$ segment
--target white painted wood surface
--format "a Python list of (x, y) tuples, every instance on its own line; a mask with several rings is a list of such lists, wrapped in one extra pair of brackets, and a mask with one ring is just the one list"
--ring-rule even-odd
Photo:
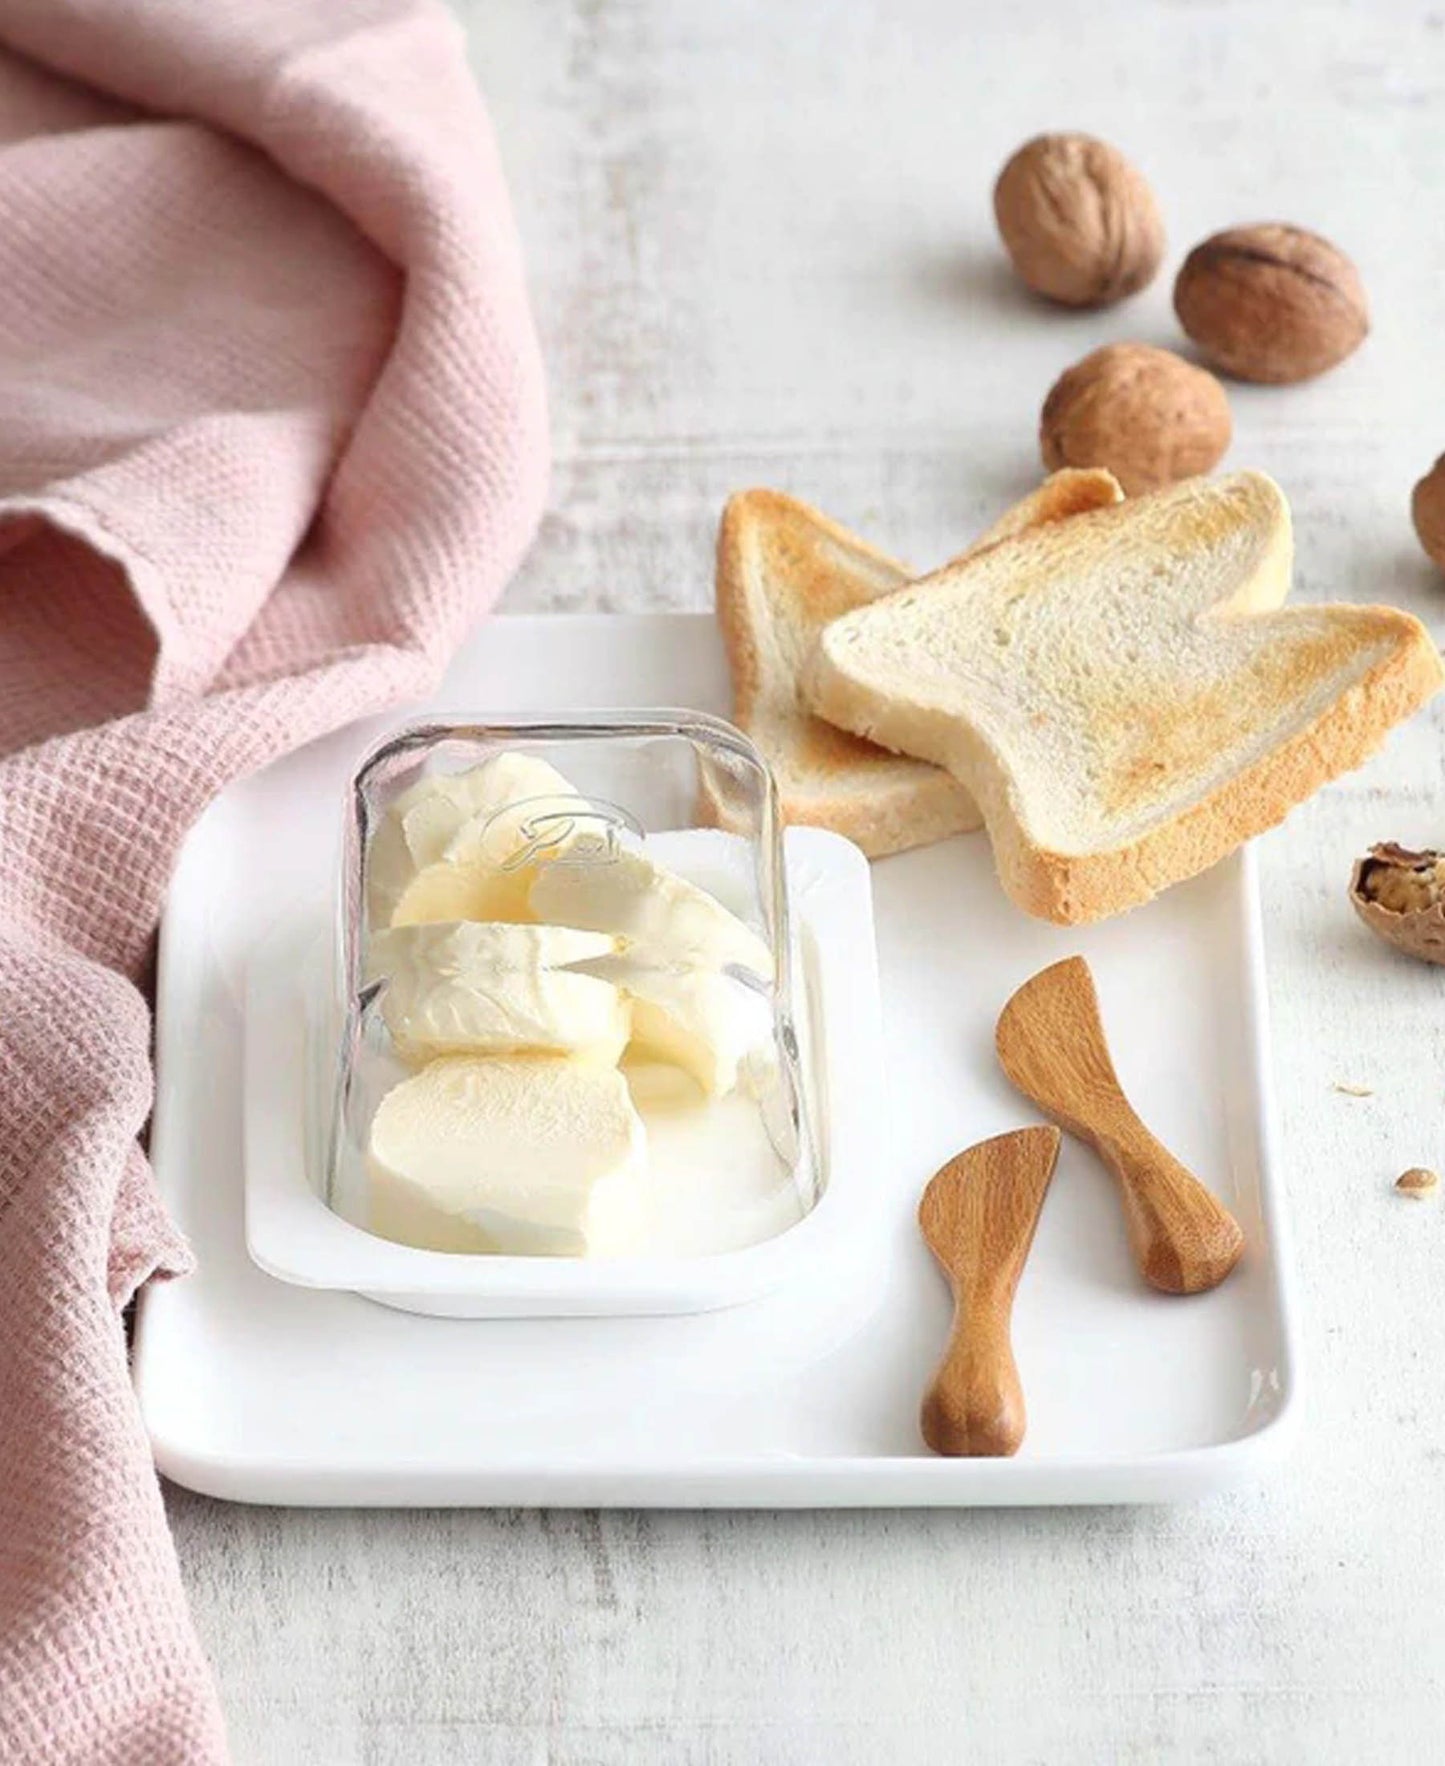
[[(1414, 1762), (1438, 1758), (1445, 1707), (1445, 1213), (1392, 1196), (1394, 1174), (1445, 1153), (1445, 975), (1393, 961), (1358, 930), (1341, 895), (1352, 855), (1373, 838), (1445, 836), (1444, 707), (1436, 705), (1365, 772), (1330, 789), (1263, 843), (1278, 1088), (1308, 1320), (1308, 1419), (1295, 1467), (1270, 1488), (1175, 1511), (766, 1515), (272, 1513), (169, 1495), (181, 1557), (243, 1766), (732, 1766), (878, 1763)], [(1215, 226), (1268, 216), (1317, 225), (1356, 256), (1374, 300), (1376, 331), (1359, 357), (1314, 386), (1234, 391), (1237, 462), (1272, 470), (1295, 503), (1301, 595), (1385, 598), (1445, 624), (1445, 588), (1416, 555), (1406, 513), (1410, 484), (1444, 445), (1445, 21), (1437, 2), (1038, 0), (1028, 7), (885, 0), (473, 0), (461, 6), (510, 165), (551, 372), (558, 460), (550, 516), (508, 603), (517, 610), (706, 605), (716, 512), (729, 489), (764, 481), (801, 493), (920, 565), (940, 559), (1033, 480), (1036, 409), (1057, 370), (1102, 340), (1173, 340), (1167, 278), (1122, 310), (1082, 318), (1043, 311), (1010, 284), (991, 237), (988, 188), (1005, 153), (1039, 127), (1092, 127), (1132, 152), (1157, 186), (1178, 253)]]

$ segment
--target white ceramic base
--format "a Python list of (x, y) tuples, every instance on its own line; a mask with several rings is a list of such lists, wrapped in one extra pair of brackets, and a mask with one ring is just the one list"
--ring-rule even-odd
[[(241, 1105), (244, 975), (251, 949), (288, 914), (324, 903), (332, 874), (332, 806), (350, 767), (392, 718), (354, 727), (234, 787), (203, 819), (182, 858), (162, 939), (154, 1157), (165, 1196), (200, 1256), (200, 1273), (144, 1295), (135, 1352), (136, 1386), (162, 1471), (220, 1497), (279, 1503), (732, 1506), (1066, 1503), (1177, 1499), (1259, 1473), (1287, 1441), (1296, 1385), (1290, 1263), (1269, 1140), (1261, 964), (1252, 866), (1244, 854), (1117, 922), (1073, 932), (1026, 920), (999, 893), (981, 836), (889, 860), (873, 868), (892, 1109), (886, 1155), (875, 1174), (888, 1219), (855, 1282), (794, 1288), (724, 1312), (679, 1318), (455, 1321), (406, 1316), (352, 1295), (287, 1287), (248, 1260), (242, 1228)], [(1007, 1087), (992, 1058), (992, 1023), (1009, 992), (1041, 966), (1075, 951), (1092, 962), (1121, 1077), (1154, 1129), (1235, 1208), (1248, 1238), (1242, 1267), (1214, 1294), (1180, 1301), (1147, 1291), (1130, 1264), (1113, 1187), (1090, 1154), (1067, 1141), (1017, 1299), (1014, 1339), (1029, 1409), (1029, 1436), (1016, 1460), (936, 1460), (919, 1442), (916, 1408), (948, 1326), (949, 1298), (913, 1224), (918, 1195), (935, 1168), (965, 1144), (1038, 1117)], [(710, 618), (499, 619), (489, 630), (481, 667), (451, 678), (428, 710), (506, 714), (568, 699), (585, 706), (674, 703), (725, 710), (725, 673)]]
[(329, 972), (308, 959), (327, 928), (308, 916), (286, 921), (255, 952), (247, 974), (244, 1078), (246, 1235), (251, 1258), (269, 1275), (304, 1286), (348, 1290), (405, 1310), (454, 1318), (567, 1317), (690, 1313), (737, 1305), (798, 1281), (848, 1281), (886, 1214), (874, 1175), (886, 1153), (881, 1012), (868, 865), (855, 846), (819, 829), (791, 829), (785, 835), (787, 877), (798, 952), (794, 988), (824, 1189), (815, 1206), (783, 1231), (752, 1245), (707, 1256), (594, 1259), (449, 1255), (382, 1240), (330, 1210), (321, 1199), (322, 1149), (334, 1075), (332, 1052), (316, 1033), (330, 1016), (316, 994), (330, 982)]

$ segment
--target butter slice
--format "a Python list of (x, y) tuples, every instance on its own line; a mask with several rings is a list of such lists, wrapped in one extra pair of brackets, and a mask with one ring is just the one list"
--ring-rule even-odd
[(402, 1223), (407, 1242), (428, 1248), (479, 1250), (521, 1255), (602, 1256), (622, 1254), (636, 1244), (647, 1206), (645, 1131), (620, 1071), (554, 1057), (504, 1059), (452, 1056), (436, 1060), (386, 1093), (372, 1121), (368, 1151), (372, 1229), (390, 1237), (392, 1223)]
[(623, 850), (591, 862), (579, 862), (580, 851), (539, 869), (530, 887), (530, 910), (539, 921), (612, 933), (621, 939), (627, 953), (649, 968), (720, 969), (734, 964), (771, 981), (774, 964), (765, 942), (709, 893), (641, 853)]
[(689, 1074), (709, 1097), (723, 1097), (736, 1088), (741, 1067), (768, 1060), (772, 1049), (772, 1013), (768, 999), (726, 974), (706, 969), (675, 971), (649, 968), (621, 959), (596, 966), (598, 971), (617, 983), (631, 1000), (631, 1041), (640, 1056), (669, 1063)]
[(371, 840), (368, 858), (368, 924), (379, 929), (395, 925), (459, 919), (526, 919), (531, 867), (501, 868), (518, 853), (525, 810), (513, 818), (498, 813), (533, 799), (575, 795), (574, 787), (546, 761), (507, 751), (464, 773), (426, 775), (389, 804)]
[(398, 1053), (409, 1062), (419, 1063), (444, 1053), (562, 1052), (615, 1066), (629, 1037), (631, 1012), (623, 993), (611, 980), (574, 972), (568, 965), (604, 958), (616, 950), (617, 940), (608, 934), (562, 927), (462, 922), (408, 925), (373, 935), (368, 943), (368, 982), (385, 978), (379, 1008)]

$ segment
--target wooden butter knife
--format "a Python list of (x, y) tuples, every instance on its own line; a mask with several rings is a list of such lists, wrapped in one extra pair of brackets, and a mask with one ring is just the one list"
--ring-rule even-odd
[(927, 1185), (919, 1206), (919, 1228), (952, 1287), (955, 1309), (948, 1345), (923, 1401), (920, 1420), (924, 1440), (939, 1455), (1008, 1457), (1016, 1452), (1025, 1434), (1026, 1409), (1010, 1339), (1012, 1304), (1061, 1146), (1058, 1129), (1049, 1126), (1020, 1129), (977, 1144), (948, 1162)]
[(1153, 1287), (1174, 1294), (1198, 1293), (1218, 1285), (1234, 1267), (1243, 1249), (1243, 1233), (1234, 1218), (1200, 1181), (1153, 1136), (1131, 1106), (1116, 1076), (1102, 1025), (1094, 981), (1085, 959), (1072, 957), (1047, 968), (1027, 981), (1010, 999), (997, 1022), (996, 1047), (1004, 1071), (1015, 1086), (1068, 1131), (1093, 1147), (1118, 1179), (1131, 1250), (1142, 1275)]

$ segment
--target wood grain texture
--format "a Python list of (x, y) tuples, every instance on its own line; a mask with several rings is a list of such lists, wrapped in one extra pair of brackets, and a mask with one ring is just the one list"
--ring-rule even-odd
[(1062, 1127), (1094, 1148), (1117, 1179), (1130, 1245), (1140, 1273), (1152, 1286), (1171, 1294), (1196, 1294), (1217, 1286), (1234, 1268), (1245, 1245), (1239, 1225), (1209, 1189), (1150, 1132), (1122, 1090), (1109, 1052), (1092, 974), (1085, 959), (1072, 956), (1032, 976), (1007, 1002), (997, 1022), (996, 1048), (1001, 1065), (1013, 1085)]
[[(1438, 2), (1123, 0), (961, 8), (947, 0), (822, 0), (806, 10), (751, 0), (468, 0), (459, 6), (512, 180), (550, 372), (558, 462), (542, 537), (507, 597), (513, 609), (708, 607), (717, 516), (729, 491), (761, 482), (798, 494), (920, 568), (941, 562), (1035, 482), (1039, 404), (1064, 366), (1106, 341), (1177, 342), (1168, 284), (1189, 245), (1228, 224), (1276, 215), (1325, 232), (1359, 264), (1377, 318), (1373, 336), (1338, 371), (1295, 389), (1230, 388), (1236, 436), (1227, 464), (1270, 471), (1295, 510), (1297, 598), (1390, 600), (1445, 628), (1445, 594), (1410, 531), (1409, 488), (1445, 445), (1441, 168), (1445, 166), (1445, 16)], [(1445, 834), (1445, 705), (1435, 704), (1362, 771), (1332, 786), (1260, 842), (1281, 1136), (1306, 1311), (1305, 1428), (1293, 1463), (1266, 1487), (1174, 1510), (869, 1514), (409, 1514), (252, 1511), (167, 1492), (197, 1622), (219, 1674), (238, 1766), (986, 1766), (1322, 1766), (1434, 1759), (1445, 1714), (1445, 1656), (1434, 1643), (1445, 1594), (1444, 1213), (1393, 1196), (1398, 1172), (1445, 1159), (1445, 999), (1440, 971), (1392, 954), (1359, 925), (1344, 895), (1352, 860), (1378, 839), (1437, 847)], [(989, 189), (1006, 156), (1031, 133), (1061, 127), (1095, 130), (1127, 151), (1159, 192), (1170, 240), (1163, 275), (1138, 298), (1098, 316), (1047, 314), (1014, 282), (994, 239)]]
[(919, 1223), (923, 1236), (948, 1279), (955, 1301), (950, 1338), (921, 1405), (920, 1424), (924, 1439), (936, 1453), (954, 1456), (1009, 1456), (1017, 1452), (1026, 1432), (1026, 1402), (1009, 1335), (1013, 1302), (1058, 1157), (1061, 1136), (1056, 1128), (1038, 1127), (1013, 1131), (977, 1144), (949, 1161), (930, 1181), (919, 1204)]

